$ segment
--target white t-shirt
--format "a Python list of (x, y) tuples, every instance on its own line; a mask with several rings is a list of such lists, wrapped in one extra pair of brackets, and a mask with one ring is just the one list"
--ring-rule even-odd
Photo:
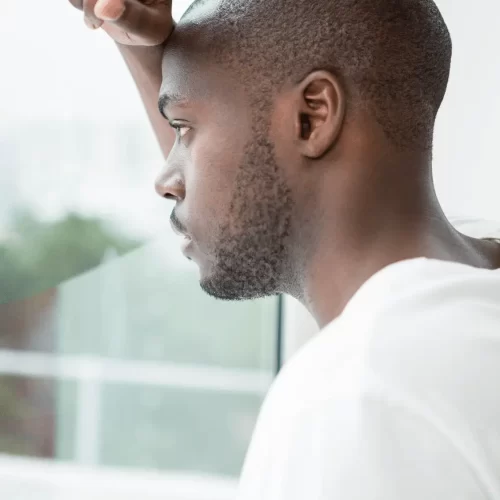
[(419, 258), (393, 264), (378, 272), (359, 289), (342, 314), (302, 348), (284, 367), (274, 383), (262, 408), (240, 481), (238, 500), (461, 500), (500, 499), (500, 271), (482, 270), (460, 264)]

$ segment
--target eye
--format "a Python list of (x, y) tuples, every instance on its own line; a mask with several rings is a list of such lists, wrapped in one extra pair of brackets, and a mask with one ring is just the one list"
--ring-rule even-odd
[(191, 128), (184, 125), (174, 123), (170, 123), (170, 125), (172, 128), (176, 130), (176, 133), (181, 139), (190, 129)]

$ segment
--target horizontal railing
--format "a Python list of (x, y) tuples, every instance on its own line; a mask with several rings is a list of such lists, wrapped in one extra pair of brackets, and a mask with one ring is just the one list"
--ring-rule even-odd
[(176, 473), (166, 473), (125, 469), (88, 467), (38, 459), (26, 459), (0, 454), (0, 498), (8, 500), (133, 500), (141, 499), (154, 500), (235, 500), (237, 480), (231, 478), (203, 475)]
[(28, 352), (0, 349), (0, 375), (82, 380), (97, 380), (101, 382), (112, 382), (213, 391), (223, 391), (264, 395), (272, 382), (273, 376), (271, 372), (267, 373), (250, 370), (158, 362), (123, 360), (105, 357), (91, 356), (76, 356)]
[[(78, 465), (97, 466), (100, 462), (100, 428), (102, 420), (102, 389), (104, 383), (121, 383), (210, 391), (264, 396), (274, 377), (269, 373), (239, 369), (232, 369), (194, 365), (185, 365), (162, 362), (133, 361), (94, 356), (76, 356), (29, 352), (0, 349), (0, 376), (13, 376), (63, 380), (71, 379), (76, 381), (76, 400), (74, 458)], [(2, 483), (0, 480), (0, 498), (14, 498), (2, 494)], [(0, 464), (0, 478), (5, 468), (5, 464)], [(45, 497), (36, 496), (35, 499), (45, 500)], [(213, 497), (192, 497), (205, 499)], [(19, 491), (24, 491), (21, 485)], [(215, 496), (214, 499), (223, 498)], [(168, 500), (172, 497), (164, 497)]]

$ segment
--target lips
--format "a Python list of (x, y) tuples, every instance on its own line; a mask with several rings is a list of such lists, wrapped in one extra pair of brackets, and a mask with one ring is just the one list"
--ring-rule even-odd
[(187, 236), (188, 232), (186, 228), (182, 222), (180, 221), (175, 212), (174, 210), (170, 216), (170, 220), (171, 226), (174, 232), (178, 235), (183, 236)]
[(192, 242), (191, 238), (185, 235), (184, 236), (181, 242), (181, 250), (183, 254), (186, 254), (192, 243)]
[(170, 220), (171, 226), (175, 234), (182, 237), (181, 246), (182, 253), (190, 260), (192, 259), (188, 255), (189, 251), (192, 246), (192, 238), (188, 234), (187, 230), (180, 220), (177, 217), (175, 210), (171, 215)]
[(181, 236), (187, 237), (186, 234), (177, 227), (171, 219), (171, 226), (173, 230), (176, 235)]

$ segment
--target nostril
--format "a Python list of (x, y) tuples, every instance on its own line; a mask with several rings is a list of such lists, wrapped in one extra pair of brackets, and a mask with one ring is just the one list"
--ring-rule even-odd
[(183, 180), (179, 178), (175, 179), (166, 179), (164, 173), (155, 181), (155, 189), (158, 195), (164, 198), (169, 200), (180, 201), (184, 198), (185, 194), (185, 189), (184, 185)]

